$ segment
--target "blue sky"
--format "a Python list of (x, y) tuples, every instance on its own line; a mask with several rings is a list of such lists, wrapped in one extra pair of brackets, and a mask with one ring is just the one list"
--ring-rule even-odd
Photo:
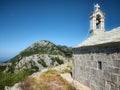
[(94, 10), (93, 5), (97, 3), (99, 4), (101, 8), (100, 8), (105, 14), (105, 28), (106, 30), (110, 30), (113, 28), (120, 26), (120, 1), (118, 0), (67, 0), (0, 0), (0, 61), (4, 58), (12, 57), (20, 52), (30, 45), (37, 41), (42, 40), (48, 40), (56, 44), (71, 46), (72, 47), (82, 42), (83, 41), (88, 37), (89, 33), (89, 14)]

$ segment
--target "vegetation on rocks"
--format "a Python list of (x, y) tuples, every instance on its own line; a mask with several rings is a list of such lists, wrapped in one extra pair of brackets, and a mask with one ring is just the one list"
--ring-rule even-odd
[(72, 57), (72, 48), (70, 47), (58, 45), (56, 45), (50, 42), (50, 41), (43, 40), (38, 42), (37, 42), (30, 46), (26, 49), (20, 53), (20, 54), (11, 59), (9, 62), (16, 62), (20, 60), (21, 60), (21, 58), (28, 56), (30, 56), (36, 54), (46, 54), (55, 55), (59, 55), (64, 56), (69, 58)]
[(4, 90), (5, 86), (13, 86), (14, 84), (24, 80), (28, 75), (32, 73), (33, 72), (27, 71), (21, 71), (18, 73), (11, 73), (13, 74), (9, 73), (4, 73), (0, 72), (0, 90)]
[(0, 72), (3, 72), (5, 70), (6, 66), (0, 66)]
[(59, 72), (56, 70), (51, 68), (49, 69), (45, 72), (44, 71), (41, 75), (40, 73), (40, 76), (36, 77), (31, 77), (27, 78), (25, 82), (22, 84), (21, 85), (22, 90), (75, 90), (75, 88), (73, 87), (65, 80), (60, 76), (60, 72)]
[(38, 64), (39, 62), (43, 67), (47, 67), (47, 66), (44, 60), (43, 59), (39, 59), (41, 60), (38, 60)]
[(72, 71), (72, 63), (68, 62), (70, 63), (67, 63), (67, 67), (60, 71), (62, 73), (71, 73)]
[(52, 57), (51, 60), (52, 60), (51, 64), (54, 65), (55, 61), (56, 62), (60, 65), (64, 63), (65, 62), (57, 57)]

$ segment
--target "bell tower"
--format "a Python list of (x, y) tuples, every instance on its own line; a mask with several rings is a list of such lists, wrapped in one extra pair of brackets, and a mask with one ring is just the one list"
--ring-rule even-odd
[(102, 11), (98, 9), (101, 7), (97, 4), (95, 5), (94, 6), (94, 10), (90, 15), (90, 36), (98, 34), (105, 31), (104, 28), (104, 15)]

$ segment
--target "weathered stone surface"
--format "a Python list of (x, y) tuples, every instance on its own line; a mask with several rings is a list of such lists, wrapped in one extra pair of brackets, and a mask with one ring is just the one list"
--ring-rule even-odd
[[(80, 82), (87, 86), (91, 88), (91, 90), (119, 90), (120, 76), (120, 58), (118, 58), (120, 55), (120, 46), (114, 45), (116, 44), (111, 44), (109, 48), (104, 48), (106, 47), (106, 43), (105, 45), (105, 47), (104, 44), (100, 46), (99, 45), (94, 47), (78, 48), (79, 50), (79, 52), (76, 52), (76, 49), (73, 49), (74, 53), (73, 62), (73, 77)], [(102, 69), (100, 70), (98, 64), (99, 61), (101, 61), (102, 65)], [(111, 50), (114, 50), (112, 49), (117, 50), (117, 53)], [(108, 54), (108, 50), (110, 51)], [(109, 44), (108, 45), (109, 47)], [(85, 49), (87, 50), (84, 50)], [(104, 50), (101, 50), (102, 49)]]

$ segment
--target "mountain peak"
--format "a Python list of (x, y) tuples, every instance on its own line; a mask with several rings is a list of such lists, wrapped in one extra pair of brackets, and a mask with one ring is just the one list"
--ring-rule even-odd
[[(70, 48), (66, 46), (56, 45), (53, 43), (49, 41), (45, 40), (41, 40), (39, 41), (38, 41), (34, 43), (24, 50), (17, 55), (15, 57), (8, 61), (9, 62), (14, 64), (15, 65), (19, 66), (19, 67), (23, 66), (25, 64), (23, 63), (30, 62), (31, 62), (31, 60), (37, 64), (36, 62), (39, 60), (41, 60), (40, 63), (45, 64), (42, 66), (50, 66), (52, 64), (54, 65), (55, 64), (55, 60), (59, 61), (58, 62), (57, 64), (56, 62), (56, 65), (62, 62), (62, 63), (68, 59), (64, 59), (67, 58), (71, 58), (72, 56), (72, 48)], [(45, 60), (47, 64), (44, 63)], [(21, 65), (18, 65), (18, 63), (20, 64)], [(24, 64), (22, 65), (20, 63)], [(62, 59), (63, 61), (60, 60)], [(49, 62), (51, 63), (48, 63)]]
[(38, 41), (34, 43), (30, 46), (26, 49), (37, 47), (35, 46), (47, 46), (48, 44), (53, 45), (55, 45), (51, 42), (46, 40), (42, 40)]
[(53, 44), (52, 42), (45, 40), (41, 40), (37, 42), (35, 42), (42, 45), (46, 45), (50, 43)]

